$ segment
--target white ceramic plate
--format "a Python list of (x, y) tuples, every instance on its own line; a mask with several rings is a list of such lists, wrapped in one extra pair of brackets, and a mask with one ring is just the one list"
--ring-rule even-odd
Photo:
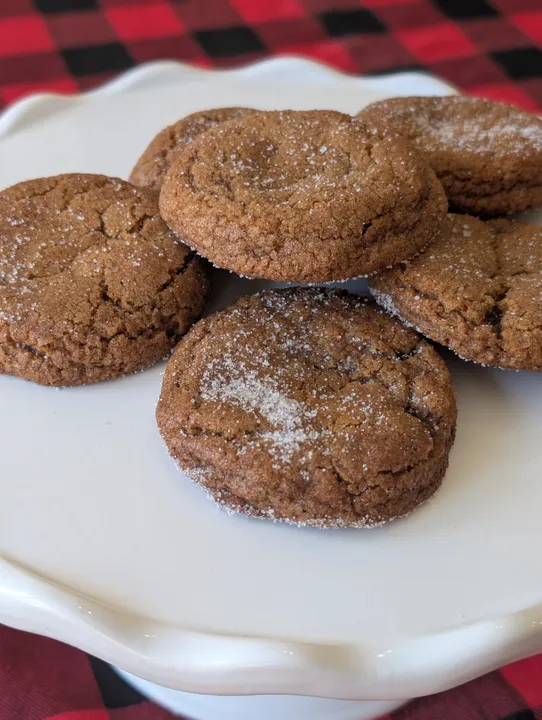
[[(405, 698), (449, 687), (517, 657), (542, 649), (541, 477), (542, 375), (488, 370), (451, 359), (459, 406), (458, 434), (445, 484), (432, 502), (405, 519), (372, 531), (315, 531), (225, 515), (173, 467), (157, 433), (153, 414), (164, 366), (120, 380), (82, 388), (55, 390), (0, 376), (0, 618), (7, 624), (60, 638), (154, 682), (183, 690), (230, 693), (297, 693), (355, 699)], [(452, 90), (434, 79), (416, 74), (380, 79), (351, 79), (310, 63), (283, 59), (236, 72), (202, 74), (171, 63), (142, 68), (104, 89), (79, 98), (37, 97), (13, 107), (0, 121), (0, 187), (23, 179), (68, 171), (100, 172), (125, 176), (154, 132), (185, 114), (206, 107), (237, 104), (265, 108), (333, 108), (353, 112), (374, 99), (395, 94), (444, 94)], [(223, 275), (233, 285), (215, 297), (215, 305), (259, 285)]]

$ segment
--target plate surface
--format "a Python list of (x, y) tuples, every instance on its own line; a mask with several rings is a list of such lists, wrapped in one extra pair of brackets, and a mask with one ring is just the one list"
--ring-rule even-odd
[[(485, 369), (449, 358), (459, 405), (458, 434), (446, 480), (434, 499), (407, 518), (373, 530), (316, 531), (226, 515), (175, 469), (159, 437), (153, 416), (164, 366), (120, 380), (82, 388), (55, 390), (0, 376), (0, 621), (64, 639), (150, 680), (181, 689), (222, 693), (287, 692), (361, 699), (409, 697), (455, 684), (504, 662), (542, 648), (542, 566), (540, 562), (542, 486), (542, 375)], [(265, 108), (334, 108), (353, 113), (372, 100), (392, 94), (442, 94), (451, 90), (430, 78), (412, 75), (382, 81), (347, 78), (305, 62), (282, 60), (243, 72), (195, 74), (171, 63), (141, 70), (141, 83), (132, 75), (99, 92), (78, 98), (44, 97), (23, 102), (0, 120), (0, 187), (31, 177), (70, 171), (101, 172), (125, 177), (154, 132), (185, 114), (206, 107), (237, 104)], [(215, 287), (214, 307), (263, 285), (221, 273)]]

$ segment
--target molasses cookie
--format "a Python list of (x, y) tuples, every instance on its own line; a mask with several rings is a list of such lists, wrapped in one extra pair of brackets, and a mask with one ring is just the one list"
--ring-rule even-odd
[(159, 190), (169, 168), (185, 145), (205, 131), (231, 119), (255, 112), (256, 111), (246, 108), (234, 107), (232, 108), (221, 108), (193, 113), (174, 124), (163, 129), (151, 142), (137, 162), (132, 171), (129, 180), (135, 185), (148, 187)]
[(450, 215), (445, 231), (429, 249), (411, 261), (387, 270), (371, 279), (371, 292), (381, 305), (432, 339), (449, 347), (463, 358), (479, 363), (513, 369), (542, 370), (542, 228), (502, 219), (485, 222), (469, 216)]
[(518, 212), (542, 205), (542, 119), (510, 106), (481, 99), (456, 96), (444, 97), (418, 97), (396, 98), (375, 103), (360, 112), (357, 117), (362, 121), (375, 127), (379, 133), (384, 132), (407, 139), (420, 151), (436, 173), (443, 185), (452, 209), (484, 216), (496, 216)]
[(162, 217), (188, 244), (217, 265), (243, 275), (287, 282), (325, 282), (365, 275), (414, 255), (433, 240), (443, 222), (447, 204), (439, 181), (414, 150), (403, 144), (376, 137), (352, 118), (336, 111), (306, 111), (261, 112), (222, 124), (200, 136), (181, 152), (166, 176), (159, 199)]
[(298, 288), (268, 291), (239, 300), (232, 306), (198, 323), (180, 343), (168, 363), (157, 411), (158, 426), (172, 456), (187, 475), (206, 489), (212, 499), (230, 511), (303, 525), (322, 527), (374, 526), (409, 512), (437, 491), (448, 464), (448, 454), (454, 438), (456, 407), (448, 370), (436, 351), (414, 332), (402, 326), (366, 300), (340, 291)]
[(145, 368), (165, 356), (202, 312), (208, 286), (203, 262), (170, 231), (159, 216), (156, 192), (134, 187), (118, 179), (95, 175), (71, 174), (20, 183), (0, 193), (0, 373), (9, 374), (44, 385), (77, 385), (104, 380)]

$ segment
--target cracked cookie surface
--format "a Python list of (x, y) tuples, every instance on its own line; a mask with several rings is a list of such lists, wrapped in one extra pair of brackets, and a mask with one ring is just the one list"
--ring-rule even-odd
[(511, 106), (482, 99), (457, 96), (445, 97), (417, 97), (395, 98), (374, 103), (360, 112), (357, 117), (379, 131), (404, 138), (413, 144), (434, 169), (445, 190), (450, 203), (450, 209), (488, 217), (515, 213), (542, 205), (542, 119)]
[(450, 348), (463, 358), (479, 363), (513, 369), (542, 370), (542, 228), (504, 219), (484, 221), (468, 216), (450, 215), (443, 235), (426, 251), (411, 261), (387, 270), (371, 279), (370, 288), (376, 300), (390, 312), (397, 315), (432, 339)]
[(233, 107), (229, 108), (218, 108), (194, 113), (165, 128), (154, 138), (138, 160), (131, 173), (129, 180), (135, 185), (159, 190), (170, 166), (173, 164), (185, 145), (191, 142), (202, 133), (226, 121), (255, 112), (248, 108)]
[(206, 489), (212, 499), (232, 512), (320, 527), (359, 527), (376, 525), (409, 512), (437, 491), (448, 464), (448, 454), (454, 438), (456, 414), (455, 398), (446, 364), (426, 341), (388, 316), (370, 301), (338, 290), (296, 289), (266, 291), (240, 300), (232, 306), (199, 322), (178, 345), (168, 364), (157, 409), (157, 424), (172, 456), (187, 475)]
[(0, 372), (46, 385), (64, 386), (91, 383), (143, 369), (166, 356), (202, 311), (208, 289), (208, 280), (203, 262), (170, 231), (159, 216), (156, 192), (135, 187), (121, 180), (98, 175), (71, 174), (24, 182), (0, 192)]
[(332, 111), (264, 111), (219, 125), (187, 145), (168, 172), (160, 194), (160, 207), (163, 218), (187, 243), (218, 266), (249, 276), (289, 282), (325, 282), (365, 275), (416, 254), (433, 240), (444, 220), (447, 204), (442, 188), (431, 169), (408, 146), (386, 139), (378, 139), (348, 115)]

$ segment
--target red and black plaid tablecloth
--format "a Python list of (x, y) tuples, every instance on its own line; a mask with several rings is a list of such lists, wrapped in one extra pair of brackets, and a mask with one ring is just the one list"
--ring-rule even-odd
[[(99, 84), (137, 64), (156, 59), (177, 59), (207, 67), (226, 67), (252, 62), (274, 54), (302, 54), (352, 73), (382, 73), (399, 70), (427, 70), (469, 93), (510, 102), (533, 111), (542, 111), (542, 0), (61, 0), (0, 0), (0, 107), (35, 91), (79, 92)], [(151, 704), (121, 681), (106, 664), (53, 641), (0, 627), (0, 720), (164, 720), (172, 715)], [(515, 664), (449, 692), (414, 702), (394, 715), (394, 720), (542, 720), (542, 656)]]
[[(0, 720), (174, 720), (171, 714), (149, 702), (120, 679), (108, 665), (79, 651), (51, 640), (0, 627)], [(412, 702), (384, 720), (542, 720), (542, 656), (514, 664), (471, 682), (457, 689)]]
[(223, 67), (251, 62), (273, 54), (303, 54), (353, 73), (377, 73), (410, 69), (426, 69), (469, 93), (509, 101), (530, 110), (542, 110), (542, 0), (139, 0), (0, 0), (0, 103), (4, 105), (29, 92), (46, 89), (71, 93), (91, 87), (139, 63), (162, 58), (176, 58), (203, 66)]

